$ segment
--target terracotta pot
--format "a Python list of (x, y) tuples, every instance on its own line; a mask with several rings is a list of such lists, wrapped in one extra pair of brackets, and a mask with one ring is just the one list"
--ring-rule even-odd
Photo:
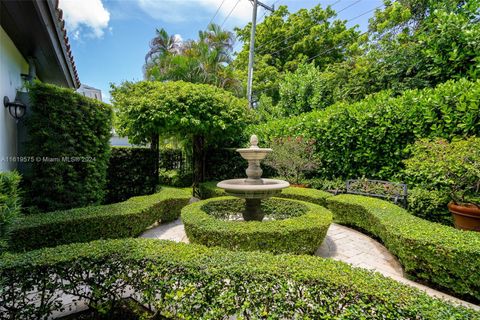
[(451, 201), (448, 205), (449, 210), (452, 214), (454, 218), (455, 227), (459, 229), (476, 231), (480, 233), (480, 208), (472, 204), (456, 204)]

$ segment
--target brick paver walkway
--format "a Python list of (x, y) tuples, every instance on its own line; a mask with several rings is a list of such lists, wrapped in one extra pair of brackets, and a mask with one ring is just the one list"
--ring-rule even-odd
[[(328, 230), (325, 240), (315, 254), (322, 257), (330, 258), (346, 262), (354, 266), (372, 270), (403, 283), (416, 287), (424, 291), (429, 295), (452, 301), (475, 309), (480, 311), (480, 306), (475, 305), (456, 298), (412, 281), (405, 278), (402, 267), (395, 257), (381, 244), (369, 237), (353, 229), (333, 223)], [(176, 221), (154, 227), (146, 231), (141, 237), (161, 239), (188, 243), (188, 239), (186, 235), (182, 222), (179, 218)]]

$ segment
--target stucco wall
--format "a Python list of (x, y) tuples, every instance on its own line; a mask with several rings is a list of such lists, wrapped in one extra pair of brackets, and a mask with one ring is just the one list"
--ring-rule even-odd
[(16, 91), (22, 84), (21, 73), (28, 73), (28, 63), (22, 56), (4, 30), (0, 26), (0, 115), (0, 171), (12, 170), (16, 168), (16, 163), (9, 161), (8, 157), (15, 157), (17, 154), (17, 143), (16, 122), (10, 115), (3, 104), (3, 97), (7, 96), (12, 102), (15, 98)]

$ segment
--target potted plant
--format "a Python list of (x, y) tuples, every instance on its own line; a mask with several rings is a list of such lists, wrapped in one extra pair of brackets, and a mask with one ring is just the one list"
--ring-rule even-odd
[(303, 180), (305, 172), (313, 170), (318, 167), (318, 161), (315, 156), (315, 140), (308, 140), (302, 137), (287, 137), (285, 138), (277, 138), (270, 143), (270, 146), (274, 151), (267, 156), (264, 163), (269, 166), (275, 169), (280, 177), (284, 178), (294, 186), (301, 187), (307, 187), (300, 182)]
[(412, 149), (413, 153), (413, 157), (405, 161), (406, 167), (405, 172), (409, 180), (420, 186), (446, 191), (450, 196), (451, 200), (448, 205), (449, 211), (453, 214), (455, 225), (459, 229), (480, 231), (480, 138), (472, 137), (466, 140), (455, 141), (450, 143), (443, 139), (438, 139), (433, 141), (425, 140), (418, 141)]

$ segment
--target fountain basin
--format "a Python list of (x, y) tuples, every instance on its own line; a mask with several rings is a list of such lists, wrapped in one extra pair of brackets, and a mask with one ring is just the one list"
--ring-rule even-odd
[(272, 179), (259, 179), (261, 183), (257, 184), (248, 184), (247, 179), (235, 179), (225, 180), (218, 183), (217, 187), (224, 189), (227, 194), (241, 198), (250, 199), (263, 199), (272, 196), (281, 192), (285, 188), (289, 187), (290, 185), (287, 181)]

